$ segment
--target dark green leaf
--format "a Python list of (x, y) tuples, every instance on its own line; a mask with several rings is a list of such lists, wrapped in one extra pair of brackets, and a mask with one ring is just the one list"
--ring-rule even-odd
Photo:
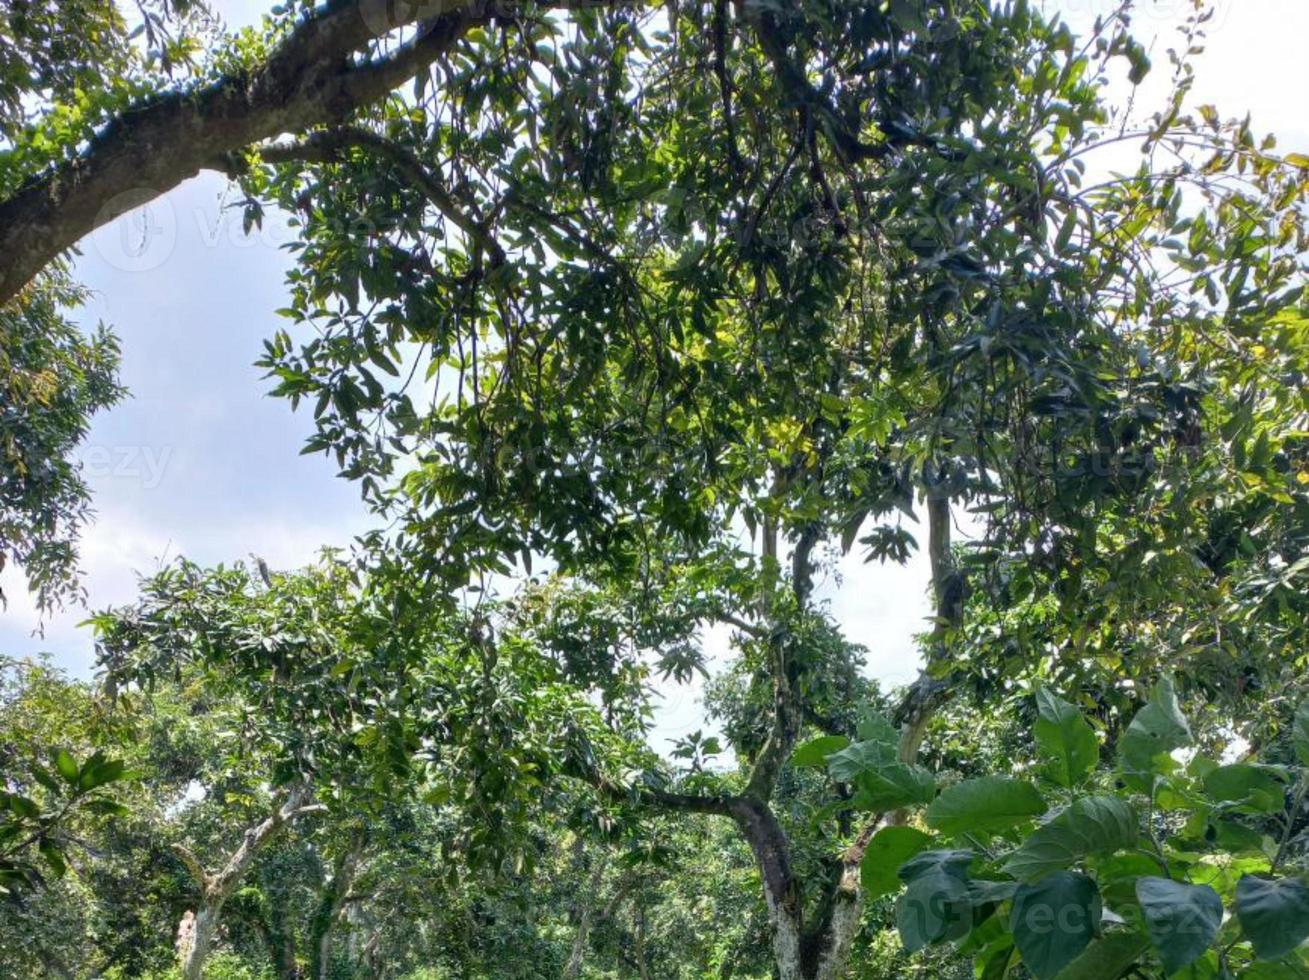
[(919, 766), (894, 762), (862, 773), (855, 779), (855, 805), (861, 808), (874, 811), (928, 803), (932, 800), (935, 792), (935, 781), (931, 773)]
[(1051, 780), (1062, 786), (1073, 787), (1098, 763), (1099, 745), (1092, 728), (1077, 707), (1041, 687), (1036, 693), (1038, 716), (1034, 726), (1034, 732), (1039, 749), (1048, 762), (1045, 772)]
[(1045, 802), (1032, 784), (1004, 776), (985, 776), (976, 779), (966, 780), (948, 788), (927, 808), (926, 821), (930, 827), (950, 836), (968, 832), (987, 834), (998, 832), (1031, 819), (1045, 811)]
[(822, 768), (826, 766), (827, 757), (846, 748), (850, 744), (850, 740), (843, 736), (823, 736), (814, 739), (798, 747), (794, 752), (791, 760), (793, 765), (799, 767)]
[(961, 937), (970, 930), (972, 922), (972, 905), (967, 882), (967, 868), (975, 856), (970, 851), (933, 851), (918, 855), (901, 868), (900, 876), (909, 886), (896, 904), (896, 924), (906, 950), (912, 952), (941, 941)]
[(1273, 767), (1245, 764), (1234, 764), (1217, 768), (1206, 776), (1203, 784), (1205, 794), (1214, 801), (1238, 804), (1238, 808), (1248, 812), (1265, 813), (1278, 813), (1284, 808), (1287, 784), (1285, 773)]
[(1247, 875), (1241, 878), (1237, 885), (1235, 909), (1243, 931), (1253, 944), (1256, 955), (1261, 959), (1275, 959), (1295, 949), (1309, 936), (1309, 887), (1297, 879), (1268, 880)]
[(1160, 877), (1144, 876), (1136, 881), (1136, 892), (1151, 940), (1167, 973), (1177, 972), (1199, 958), (1213, 942), (1223, 919), (1223, 906), (1220, 896), (1211, 888), (1204, 885), (1192, 885)]
[(1085, 875), (1059, 870), (1035, 882), (1022, 885), (1015, 894), (1010, 919), (1010, 927), (1025, 965), (1038, 980), (1047, 980), (1056, 976), (1082, 953), (1098, 930), (1101, 916), (1101, 901), (1095, 882)]
[(1146, 937), (1135, 931), (1120, 930), (1109, 932), (1096, 939), (1070, 964), (1058, 974), (1057, 980), (1117, 980), (1127, 974), (1138, 962), (1150, 945)]
[(1292, 735), (1292, 740), (1297, 759), (1302, 765), (1309, 766), (1309, 699), (1297, 706), (1294, 716)]
[(851, 744), (827, 757), (827, 767), (832, 778), (840, 782), (852, 782), (862, 773), (896, 762), (896, 754), (894, 748), (876, 740), (865, 740)]
[(1076, 801), (1051, 821), (1035, 831), (1005, 863), (1005, 869), (1016, 878), (1031, 881), (1051, 871), (1067, 867), (1091, 855), (1108, 854), (1135, 845), (1139, 831), (1137, 816), (1129, 802), (1113, 796), (1097, 796)]
[(931, 843), (931, 837), (915, 828), (903, 826), (889, 826), (881, 829), (872, 838), (861, 862), (861, 880), (866, 899), (870, 900), (897, 891), (900, 886), (899, 870), (907, 861), (927, 848)]
[(1171, 679), (1165, 677), (1156, 689), (1150, 701), (1138, 711), (1121, 740), (1119, 745), (1121, 767), (1128, 784), (1148, 792), (1156, 775), (1168, 770), (1167, 753), (1191, 743), (1191, 733), (1187, 721), (1181, 713)]

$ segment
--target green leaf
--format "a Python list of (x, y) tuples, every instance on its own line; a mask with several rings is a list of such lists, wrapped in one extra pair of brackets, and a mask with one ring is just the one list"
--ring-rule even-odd
[(1027, 782), (1003, 776), (986, 776), (961, 782), (946, 789), (927, 809), (926, 821), (929, 826), (949, 836), (970, 832), (987, 834), (999, 832), (1026, 821), (1044, 812), (1046, 805), (1036, 787)]
[(1010, 927), (1024, 964), (1037, 980), (1047, 980), (1056, 976), (1084, 951), (1099, 928), (1102, 906), (1096, 883), (1086, 875), (1060, 871), (1045, 876), (1037, 882), (1022, 885), (1015, 894), (1010, 919)]
[(1153, 876), (1144, 876), (1136, 880), (1136, 892), (1151, 940), (1167, 973), (1175, 973), (1199, 958), (1211, 945), (1222, 923), (1223, 907), (1220, 895), (1207, 885), (1193, 885)]
[(1302, 765), (1309, 766), (1309, 698), (1296, 709), (1294, 716), (1292, 735), (1292, 740), (1295, 753), (1298, 760)]
[(903, 882), (908, 883), (924, 875), (940, 872), (952, 875), (962, 881), (967, 881), (969, 867), (976, 858), (976, 854), (972, 850), (962, 849), (947, 849), (922, 852), (903, 864), (897, 874)]
[(792, 764), (797, 767), (814, 768), (825, 768), (827, 756), (844, 749), (850, 745), (850, 740), (843, 736), (824, 736), (813, 739), (796, 748), (791, 759)]
[(861, 713), (856, 729), (857, 738), (862, 742), (872, 742), (880, 745), (888, 749), (894, 754), (898, 746), (899, 734), (894, 724), (881, 713), (866, 708)]
[(1264, 813), (1278, 813), (1284, 808), (1287, 782), (1285, 773), (1273, 767), (1245, 764), (1234, 764), (1217, 768), (1205, 777), (1203, 785), (1205, 794), (1211, 799), (1220, 802), (1239, 804), (1238, 808), (1247, 812)]
[(1045, 773), (1052, 781), (1064, 787), (1074, 787), (1096, 764), (1099, 757), (1099, 746), (1093, 728), (1076, 707), (1042, 687), (1036, 693), (1038, 716), (1034, 726), (1034, 732), (1039, 750), (1048, 761)]
[(67, 861), (56, 843), (48, 838), (43, 838), (38, 844), (39, 851), (56, 878), (60, 878), (64, 876), (67, 870)]
[(20, 818), (31, 820), (39, 819), (41, 812), (40, 807), (33, 801), (27, 797), (15, 794), (9, 794), (6, 801), (11, 811)]
[(854, 800), (856, 806), (870, 811), (885, 810), (931, 802), (935, 793), (935, 780), (931, 773), (919, 766), (895, 762), (865, 772), (856, 777), (854, 784), (856, 789)]
[(1117, 980), (1133, 968), (1149, 947), (1149, 942), (1146, 937), (1135, 931), (1119, 930), (1106, 933), (1092, 942), (1076, 959), (1058, 974), (1057, 980)]
[(930, 945), (967, 934), (972, 924), (972, 906), (967, 880), (968, 868), (975, 856), (971, 851), (933, 851), (920, 854), (901, 867), (899, 874), (909, 887), (896, 903), (896, 923), (904, 948), (911, 953)]
[(106, 760), (97, 757), (98, 753), (82, 767), (78, 782), (78, 790), (86, 792), (122, 778), (125, 770), (125, 763), (121, 760)]
[(1020, 883), (1008, 880), (1001, 881), (973, 879), (969, 883), (970, 896), (975, 907), (998, 904), (1012, 899)]
[(1113, 796), (1095, 796), (1076, 801), (1048, 823), (1036, 830), (1005, 863), (1005, 870), (1016, 878), (1030, 881), (1055, 870), (1067, 867), (1091, 855), (1108, 854), (1133, 846), (1138, 838), (1139, 828), (1136, 812), (1127, 801)]
[(1070, 210), (1062, 224), (1055, 240), (1054, 249), (1056, 255), (1065, 253), (1078, 223), (1078, 213), (1074, 210)]
[(871, 900), (897, 891), (900, 886), (899, 869), (909, 860), (926, 849), (931, 843), (932, 837), (912, 827), (900, 826), (887, 826), (878, 831), (871, 840), (861, 862), (861, 881), (866, 899)]
[(1120, 742), (1120, 763), (1126, 782), (1135, 788), (1148, 792), (1153, 786), (1155, 776), (1168, 771), (1170, 761), (1165, 757), (1173, 750), (1190, 744), (1192, 737), (1187, 721), (1181, 713), (1171, 679), (1165, 677), (1157, 687), (1150, 701), (1138, 711)]
[(1245, 874), (1237, 884), (1235, 905), (1236, 913), (1245, 934), (1252, 942), (1257, 957), (1261, 959), (1275, 959), (1295, 949), (1309, 936), (1309, 887), (1297, 879), (1268, 880)]
[(898, 761), (895, 729), (879, 717), (870, 715), (860, 723), (860, 735), (868, 737), (828, 756), (827, 765), (833, 780), (854, 784), (856, 805), (870, 810), (887, 809), (913, 804), (930, 802), (935, 792), (935, 780), (924, 768)]
[(889, 14), (894, 24), (903, 32), (923, 31), (925, 28), (918, 5), (911, 0), (891, 0), (889, 8)]
[(867, 740), (854, 743), (828, 756), (826, 761), (829, 772), (833, 779), (839, 782), (852, 783), (862, 773), (893, 763), (897, 761), (894, 748), (876, 740)]
[(53, 751), (52, 760), (55, 767), (61, 777), (70, 784), (76, 784), (79, 774), (79, 768), (71, 753), (66, 748), (59, 748)]

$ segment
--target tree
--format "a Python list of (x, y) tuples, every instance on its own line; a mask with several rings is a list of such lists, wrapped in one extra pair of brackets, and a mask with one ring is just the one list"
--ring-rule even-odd
[(128, 777), (123, 759), (109, 758), (103, 750), (103, 736), (95, 730), (99, 709), (84, 686), (71, 681), (48, 665), (0, 658), (0, 730), (5, 733), (0, 769), (4, 776), (4, 788), (0, 792), (0, 896), (42, 883), (41, 864), (56, 877), (62, 877), (68, 869), (73, 839), (70, 830), (78, 821), (122, 813), (123, 806), (112, 798), (112, 785)]
[(76, 540), (89, 514), (90, 494), (72, 454), (86, 434), (91, 415), (118, 402), (123, 393), (117, 378), (119, 353), (116, 341), (103, 327), (87, 338), (66, 317), (65, 310), (81, 304), (84, 294), (57, 270), (32, 287), (22, 303), (0, 306), (0, 434), (0, 570), (12, 563), (25, 571), (31, 589), (44, 609), (78, 591)]
[[(55, 254), (129, 203), (115, 194), (144, 182), (156, 194), (204, 166), (222, 166), (242, 184), (251, 222), (271, 203), (299, 216), (286, 331), (270, 339), (264, 361), (281, 396), (312, 402), (317, 426), (308, 448), (332, 453), (393, 530), (366, 539), (367, 580), (349, 614), (374, 635), (444, 613), (461, 621), (465, 662), (488, 684), (511, 649), (519, 684), (553, 680), (569, 693), (552, 706), (598, 703), (602, 709), (541, 772), (588, 782), (613, 805), (729, 820), (752, 850), (762, 879), (777, 973), (785, 979), (841, 976), (863, 918), (862, 866), (877, 836), (944, 795), (917, 755), (936, 710), (957, 689), (1008, 691), (1054, 671), (1113, 702), (1106, 716), (1127, 726), (1137, 696), (1120, 697), (1107, 678), (1153, 682), (1177, 637), (1212, 652), (1238, 621), (1258, 640), (1242, 668), (1267, 679), (1293, 637), (1305, 501), (1302, 445), (1306, 157), (1278, 154), (1243, 122), (1185, 104), (1208, 13), (1196, 11), (1177, 50), (1170, 102), (1138, 126), (1103, 101), (1111, 76), (1139, 82), (1150, 68), (1124, 5), (1083, 39), (1023, 3), (681, 4), (665, 7), (449, 7), (370, 22), (370, 5), (342, 2), (282, 13), (266, 44), (241, 43), (211, 79), (119, 111), (109, 102), (56, 131), (54, 159), (16, 156), (25, 183), (0, 204), (0, 299), (13, 297)], [(934, 607), (924, 674), (895, 708), (893, 726), (859, 709), (856, 653), (814, 595), (827, 555), (860, 543), (872, 560), (902, 560), (920, 539), (930, 558)], [(698, 668), (697, 633), (711, 623), (732, 628), (745, 689), (739, 779), (714, 777), (693, 745), (690, 772), (676, 774), (627, 746), (650, 665), (680, 679)], [(798, 830), (778, 788), (794, 769), (829, 757), (833, 801), (826, 857), (815, 874), (797, 856)], [(505, 610), (513, 643), (495, 642), (454, 597), (535, 564), (550, 573)], [(526, 813), (524, 781), (465, 790), (458, 802), (501, 828), (503, 812)], [(460, 763), (475, 768), (532, 740), (480, 719)], [(321, 689), (298, 674), (260, 694), (301, 721)], [(1140, 170), (1117, 176), (1094, 167), (1101, 150), (1131, 142), (1143, 151)], [(1050, 640), (1043, 649), (973, 642), (999, 621)], [(431, 651), (417, 639), (381, 650), (402, 674)], [(239, 646), (242, 677), (274, 671), (261, 647)], [(958, 893), (960, 862), (943, 859), (928, 878)], [(1196, 663), (1196, 681), (1225, 696), (1243, 691)], [(1259, 540), (1295, 559), (1284, 567), (1256, 558)], [(170, 595), (157, 609), (166, 630), (186, 597)], [(297, 663), (310, 679), (325, 672), (293, 642)], [(976, 516), (965, 547), (953, 523), (965, 509)], [(420, 672), (409, 692), (442, 687), (442, 675)]]
[[(1203, 543), (1192, 515), (1244, 481), (1227, 417), (1233, 388), (1210, 387), (1211, 374), (1237, 374), (1262, 323), (1301, 323), (1304, 173), (1299, 156), (1276, 157), (1241, 124), (1182, 112), (1190, 68), (1179, 55), (1173, 101), (1138, 132), (1111, 118), (1098, 93), (1119, 62), (1135, 81), (1150, 67), (1118, 15), (1082, 41), (1019, 4), (989, 9), (929, 4), (788, 10), (681, 6), (664, 34), (633, 11), (587, 11), (567, 34), (553, 21), (531, 25), (520, 48), (491, 32), (474, 35), (425, 88), (366, 123), (269, 150), (245, 186), (300, 211), (304, 228), (288, 314), (297, 327), (270, 342), (266, 362), (284, 396), (312, 401), (319, 428), (309, 447), (333, 453), (382, 512), (402, 518), (398, 560), (459, 584), (547, 558), (559, 576), (624, 611), (591, 651), (621, 671), (624, 651), (651, 650), (675, 673), (700, 625), (729, 623), (769, 712), (760, 740), (740, 747), (751, 773), (740, 790), (686, 794), (630, 790), (656, 807), (717, 814), (738, 824), (761, 864), (782, 977), (839, 976), (860, 920), (859, 865), (876, 830), (935, 789), (915, 761), (924, 728), (952, 683), (968, 677), (967, 597), (1024, 565), (1058, 589), (1071, 640), (1052, 655), (1073, 665), (1086, 656), (1087, 624), (1102, 623), (1107, 641), (1134, 623), (1180, 623), (1192, 596), (1227, 592), (1231, 580), (1194, 564)], [(834, 739), (858, 734), (819, 711), (833, 629), (812, 596), (824, 543), (864, 544), (873, 558), (900, 557), (915, 544), (902, 516), (922, 517), (936, 609), (926, 674), (898, 708), (899, 748), (891, 785), (863, 800), (864, 824), (846, 840), (836, 874), (804, 882), (795, 875), (788, 834), (770, 804), (782, 771), (807, 725)], [(1141, 171), (1118, 178), (1087, 177), (1096, 149), (1131, 138), (1147, 150)], [(1260, 415), (1267, 458), (1304, 408), (1298, 400), (1285, 416)], [(983, 524), (961, 554), (950, 518), (965, 507)], [(1282, 471), (1269, 485), (1285, 504), (1304, 497), (1296, 476)], [(1156, 640), (1133, 671), (1148, 680), (1170, 649)], [(1008, 669), (1019, 678), (1041, 665), (1021, 650)], [(421, 368), (441, 395), (403, 386)], [(1248, 372), (1243, 404), (1268, 390)], [(1093, 582), (1116, 584), (1106, 606)]]
[(178, 952), (184, 977), (200, 977), (226, 908), (269, 848), (306, 814), (322, 814), (335, 831), (317, 841), (318, 854), (333, 870), (325, 875), (304, 938), (313, 976), (324, 978), (331, 962), (332, 938), (377, 827), (384, 839), (396, 836), (395, 814), (424, 799), (449, 810), (451, 827), (444, 841), (461, 864), (473, 869), (496, 866), (525, 849), (524, 836), (543, 804), (541, 788), (555, 774), (580, 767), (577, 756), (585, 748), (590, 764), (609, 757), (610, 729), (549, 661), (510, 633), (498, 637), (484, 614), (434, 616), (425, 608), (405, 608), (388, 588), (366, 589), (353, 567), (329, 557), (320, 566), (287, 575), (243, 566), (207, 571), (182, 562), (144, 583), (138, 604), (96, 616), (101, 665), (118, 697), (147, 697), (159, 682), (197, 685), (201, 702), (224, 717), (213, 771), (192, 777), (222, 811), (207, 843), (217, 860), (200, 858), (197, 844), (173, 844), (190, 875), (199, 903), (186, 913), (179, 929)]

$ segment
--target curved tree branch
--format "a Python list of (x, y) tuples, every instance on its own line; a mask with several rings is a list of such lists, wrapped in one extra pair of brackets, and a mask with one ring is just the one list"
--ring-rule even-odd
[[(529, 6), (516, 0), (435, 0), (391, 5), (382, 0), (329, 0), (294, 28), (262, 66), (250, 73), (228, 75), (201, 88), (165, 94), (125, 110), (90, 141), (85, 150), (74, 159), (30, 180), (0, 205), (0, 306), (12, 300), (40, 271), (98, 227), (163, 194), (226, 155), (278, 136), (345, 121), (356, 109), (380, 99), (445, 53), (470, 29)], [(415, 37), (386, 55), (360, 62), (355, 58), (380, 34), (421, 20), (423, 28)], [(566, 8), (587, 0), (549, 0), (543, 5)]]

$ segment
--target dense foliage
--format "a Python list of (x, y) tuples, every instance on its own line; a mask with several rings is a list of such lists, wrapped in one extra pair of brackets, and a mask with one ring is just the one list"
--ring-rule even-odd
[[(314, 414), (307, 451), (330, 454), (377, 514), (379, 530), (307, 570), (176, 565), (142, 583), (139, 601), (95, 616), (101, 675), (96, 689), (30, 667), (6, 693), (7, 756), (0, 871), (17, 887), (0, 928), (20, 973), (215, 976), (745, 976), (803, 980), (912, 975), (1282, 977), (1309, 973), (1305, 830), (1305, 575), (1309, 570), (1309, 300), (1304, 296), (1309, 159), (1188, 98), (1211, 11), (1198, 2), (1170, 53), (1168, 98), (1150, 114), (1119, 98), (1152, 72), (1125, 1), (1081, 36), (1023, 0), (424, 4), (335, 0), (275, 7), (261, 29), (226, 38), (192, 5), (141, 8), (138, 34), (115, 5), (23, 5), (5, 21), (31, 53), (0, 60), (0, 333), (4, 359), (0, 547), (48, 602), (75, 583), (74, 539), (87, 502), (70, 455), (91, 414), (116, 399), (113, 341), (69, 328), (62, 253), (125, 207), (211, 167), (237, 182), (249, 228), (276, 206), (295, 221), (285, 320), (261, 357), (274, 393)], [(920, 640), (924, 671), (906, 690), (881, 693), (818, 587), (844, 553), (900, 565), (923, 548), (934, 614)], [(730, 634), (730, 653), (705, 702), (722, 735), (695, 733), (663, 756), (649, 742), (657, 691), (705, 672), (708, 631)], [(42, 885), (38, 861), (67, 876)]]

